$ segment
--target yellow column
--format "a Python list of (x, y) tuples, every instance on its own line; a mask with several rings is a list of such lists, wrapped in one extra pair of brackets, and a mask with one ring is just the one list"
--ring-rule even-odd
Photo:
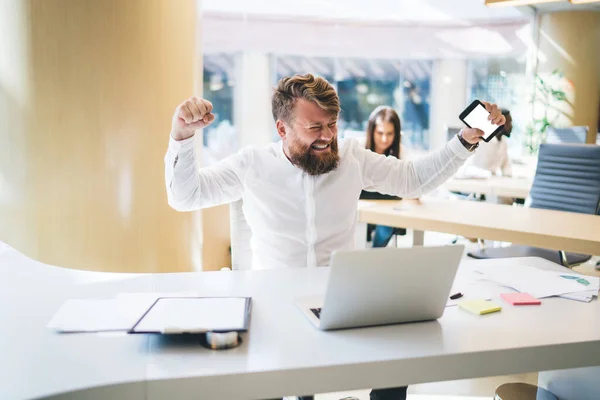
[(199, 90), (193, 78), (198, 67), (195, 0), (3, 0), (0, 4), (0, 238), (27, 255), (40, 261), (72, 268), (109, 271), (151, 272), (186, 271), (201, 267), (201, 228), (197, 214), (178, 214), (166, 204), (163, 158), (167, 147), (172, 112), (177, 104)]
[(539, 30), (539, 51), (540, 57), (538, 69), (538, 73), (542, 75), (547, 74), (557, 68), (563, 72), (566, 79), (573, 83), (566, 85), (566, 89), (570, 105), (562, 109), (571, 115), (561, 122), (576, 126), (589, 126), (588, 143), (595, 143), (598, 126), (598, 119), (600, 95), (600, 11), (570, 11), (544, 14), (541, 16)]

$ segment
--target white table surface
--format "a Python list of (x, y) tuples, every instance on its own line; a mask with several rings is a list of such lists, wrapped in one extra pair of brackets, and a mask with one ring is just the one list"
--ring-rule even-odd
[(481, 179), (470, 178), (464, 179), (451, 178), (442, 185), (449, 191), (454, 191), (470, 193), (484, 194), (489, 197), (499, 197), (499, 196), (520, 198), (524, 199), (528, 197), (533, 183), (533, 179), (524, 177), (506, 177), (490, 176), (489, 178)]
[[(0, 253), (0, 399), (27, 399), (58, 395), (62, 398), (161, 399), (263, 399), (283, 396), (398, 385), (564, 368), (600, 365), (600, 303), (583, 303), (557, 298), (545, 299), (540, 307), (514, 307), (504, 304), (502, 312), (478, 317), (456, 307), (449, 307), (441, 319), (429, 322), (329, 332), (316, 331), (295, 306), (295, 297), (324, 292), (328, 272), (327, 268), (144, 275), (96, 273), (62, 269), (35, 262), (12, 249)], [(166, 340), (158, 336), (114, 334), (56, 334), (45, 326), (65, 299), (109, 297), (124, 292), (155, 292), (196, 292), (208, 296), (253, 296), (253, 310), (250, 330), (239, 348), (223, 351), (207, 350), (190, 339)], [(563, 268), (540, 259), (463, 261), (457, 283), (476, 265), (498, 265), (520, 263), (548, 268)], [(498, 287), (493, 297), (499, 303)]]

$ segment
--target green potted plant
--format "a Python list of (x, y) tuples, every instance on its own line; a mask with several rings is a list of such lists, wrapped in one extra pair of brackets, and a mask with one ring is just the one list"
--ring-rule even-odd
[[(565, 106), (571, 104), (567, 97), (567, 93), (564, 89), (565, 85), (572, 86), (572, 82), (566, 79), (560, 70), (556, 69), (546, 76), (536, 75), (534, 93), (531, 101), (533, 106), (534, 114), (531, 121), (527, 126), (525, 132), (525, 146), (529, 154), (536, 155), (540, 144), (545, 142), (549, 128), (556, 126), (562, 117), (567, 117), (570, 121), (570, 115), (564, 111)], [(541, 112), (535, 113), (535, 111), (541, 109)]]

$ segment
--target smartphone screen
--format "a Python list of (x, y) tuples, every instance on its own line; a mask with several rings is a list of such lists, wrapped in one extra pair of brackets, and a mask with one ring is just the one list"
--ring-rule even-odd
[(486, 139), (498, 129), (499, 125), (495, 125), (488, 120), (489, 113), (482, 104), (478, 104), (464, 119), (467, 124), (473, 128), (481, 129), (484, 133), (483, 138)]

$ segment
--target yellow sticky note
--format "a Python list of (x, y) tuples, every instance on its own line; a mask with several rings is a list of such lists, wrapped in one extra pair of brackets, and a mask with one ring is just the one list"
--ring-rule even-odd
[(464, 300), (466, 301), (459, 302), (458, 306), (463, 308), (475, 314), (481, 315), (501, 311), (502, 307), (496, 304), (486, 300)]

